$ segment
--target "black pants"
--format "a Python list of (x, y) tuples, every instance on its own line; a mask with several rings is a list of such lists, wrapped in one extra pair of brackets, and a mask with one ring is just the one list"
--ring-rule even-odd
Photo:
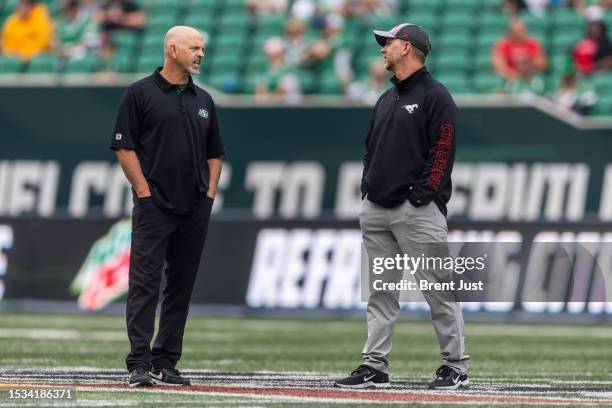
[[(150, 368), (173, 368), (181, 357), (183, 336), (191, 294), (198, 270), (206, 236), (213, 200), (206, 196), (198, 205), (191, 214), (179, 216), (165, 212), (155, 206), (151, 198), (136, 199), (132, 216), (132, 233), (128, 296), (127, 301), (127, 331), (131, 346), (131, 350), (126, 359), (126, 364), (129, 371), (137, 367)], [(161, 306), (159, 329), (152, 351), (150, 346), (154, 331), (155, 315), (159, 297), (160, 284), (165, 265), (166, 286), (164, 290)]]

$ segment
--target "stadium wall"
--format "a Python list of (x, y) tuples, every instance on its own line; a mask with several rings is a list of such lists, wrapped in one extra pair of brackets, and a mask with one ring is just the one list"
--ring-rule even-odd
[[(371, 107), (268, 107), (220, 105), (222, 132), (228, 153), (205, 255), (206, 262), (194, 291), (194, 303), (243, 305), (267, 308), (363, 308), (356, 285), (361, 259), (357, 215), (359, 211), (362, 143), (371, 115)], [(2, 148), (0, 152), (0, 299), (77, 299), (85, 309), (96, 309), (122, 297), (125, 292), (130, 220), (120, 221), (131, 213), (131, 193), (109, 147), (115, 112), (124, 88), (65, 88), (21, 87), (0, 89), (0, 120), (2, 124)], [(576, 257), (571, 259), (569, 272), (565, 272), (566, 297), (535, 305), (530, 311), (612, 314), (612, 308), (598, 289), (602, 281), (595, 264), (609, 265), (612, 213), (612, 136), (609, 129), (579, 129), (531, 107), (478, 106), (462, 107), (449, 226), (459, 239), (488, 241), (515, 237), (520, 244), (516, 298), (506, 311), (533, 307), (520, 301), (520, 293), (528, 275), (532, 241), (544, 238), (560, 241), (597, 242), (587, 266)], [(465, 306), (474, 310), (499, 311), (499, 303), (475, 302)], [(542, 262), (542, 269), (554, 270), (554, 257)], [(422, 309), (424, 304), (416, 302), (405, 307)], [(314, 263), (322, 250), (325, 256)], [(577, 295), (577, 282), (583, 289)]]

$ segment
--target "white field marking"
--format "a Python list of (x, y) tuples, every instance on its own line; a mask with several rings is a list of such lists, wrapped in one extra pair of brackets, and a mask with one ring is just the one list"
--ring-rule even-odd
[(38, 340), (89, 340), (112, 341), (123, 341), (127, 340), (127, 336), (124, 332), (118, 331), (82, 331), (70, 329), (30, 329), (8, 328), (3, 328), (0, 334), (0, 338), (24, 338)]

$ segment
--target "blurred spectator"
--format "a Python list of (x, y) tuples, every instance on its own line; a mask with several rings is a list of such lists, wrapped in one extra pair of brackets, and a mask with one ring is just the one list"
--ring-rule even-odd
[(320, 21), (325, 18), (325, 15), (332, 13), (337, 13), (340, 9), (344, 1), (345, 0), (297, 0), (292, 4), (291, 11), (291, 16), (303, 21)]
[(517, 15), (522, 11), (527, 9), (527, 5), (524, 0), (503, 0), (502, 5), (502, 11), (510, 15)]
[(344, 16), (350, 18), (365, 18), (371, 16), (385, 16), (397, 11), (397, 1), (393, 0), (346, 0), (343, 4), (341, 9)]
[(47, 51), (51, 48), (53, 39), (53, 22), (49, 15), (46, 5), (34, 0), (20, 0), (16, 7), (14, 12), (9, 16), (4, 25), (2, 31), (2, 35), (1, 50), (4, 54), (17, 57), (25, 61), (29, 60), (40, 53)]
[(56, 39), (59, 52), (62, 56), (72, 58), (81, 58), (85, 56), (89, 50), (99, 47), (99, 37), (98, 28), (90, 13), (86, 10), (81, 9), (79, 0), (65, 0), (62, 7), (61, 14), (57, 17), (56, 32)]
[(360, 100), (369, 104), (375, 104), (379, 97), (386, 89), (390, 87), (389, 74), (380, 58), (372, 60), (369, 66), (369, 78), (365, 83), (357, 81), (352, 83), (347, 89), (347, 96), (352, 99)]
[(305, 35), (306, 25), (300, 20), (295, 18), (291, 18), (287, 20), (285, 27), (285, 40), (286, 46), (285, 53), (286, 61), (291, 64), (297, 65), (303, 62), (305, 52), (308, 46), (308, 43)]
[(287, 0), (246, 0), (245, 5), (247, 9), (251, 15), (280, 14), (284, 14), (287, 10), (288, 4)]
[(571, 110), (584, 115), (589, 113), (591, 109), (597, 102), (597, 97), (594, 86), (590, 79), (576, 72), (572, 59), (568, 57), (564, 69), (563, 75), (561, 79), (561, 83), (552, 98), (562, 109)]
[(573, 47), (572, 52), (573, 60), (575, 69), (580, 73), (584, 75), (588, 75), (599, 69), (612, 69), (612, 43), (608, 36), (606, 24), (601, 21), (592, 21), (587, 26), (587, 34), (585, 38), (580, 41)]
[(255, 92), (256, 99), (263, 101), (277, 101), (298, 102), (301, 98), (301, 93), (300, 84), (295, 72), (294, 66), (286, 62), (285, 54), (286, 50), (284, 41), (278, 37), (272, 37), (264, 43), (263, 50), (268, 59), (268, 65), (265, 73), (257, 82)]
[(119, 30), (140, 30), (146, 25), (146, 16), (137, 3), (129, 0), (106, 0), (95, 14), (95, 19), (101, 28), (101, 44), (100, 53), (105, 59), (114, 53), (114, 48), (111, 37), (113, 32)]
[(334, 75), (340, 82), (343, 88), (349, 85), (353, 78), (353, 74), (351, 66), (351, 52), (344, 43), (342, 35), (343, 25), (343, 19), (339, 15), (329, 14), (326, 18), (323, 27), (320, 32), (320, 39), (315, 42), (304, 51), (303, 64), (312, 71), (320, 74), (329, 75)]
[(520, 18), (516, 17), (511, 19), (507, 35), (496, 43), (492, 50), (492, 61), (495, 72), (506, 80), (506, 84), (507, 90), (513, 93), (516, 92), (529, 91), (539, 93), (543, 91), (543, 84), (541, 79), (536, 76), (547, 68), (547, 60), (542, 46), (538, 40), (529, 36), (524, 23)]

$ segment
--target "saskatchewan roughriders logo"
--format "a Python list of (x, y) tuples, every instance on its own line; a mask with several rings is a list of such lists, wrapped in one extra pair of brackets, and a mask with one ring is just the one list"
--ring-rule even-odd
[(70, 289), (72, 293), (79, 296), (78, 301), (79, 307), (85, 310), (98, 310), (103, 308), (111, 302), (127, 293), (128, 287), (130, 249), (131, 237), (131, 220), (127, 219), (118, 222), (112, 226), (108, 233), (95, 242), (79, 271), (72, 283)]

